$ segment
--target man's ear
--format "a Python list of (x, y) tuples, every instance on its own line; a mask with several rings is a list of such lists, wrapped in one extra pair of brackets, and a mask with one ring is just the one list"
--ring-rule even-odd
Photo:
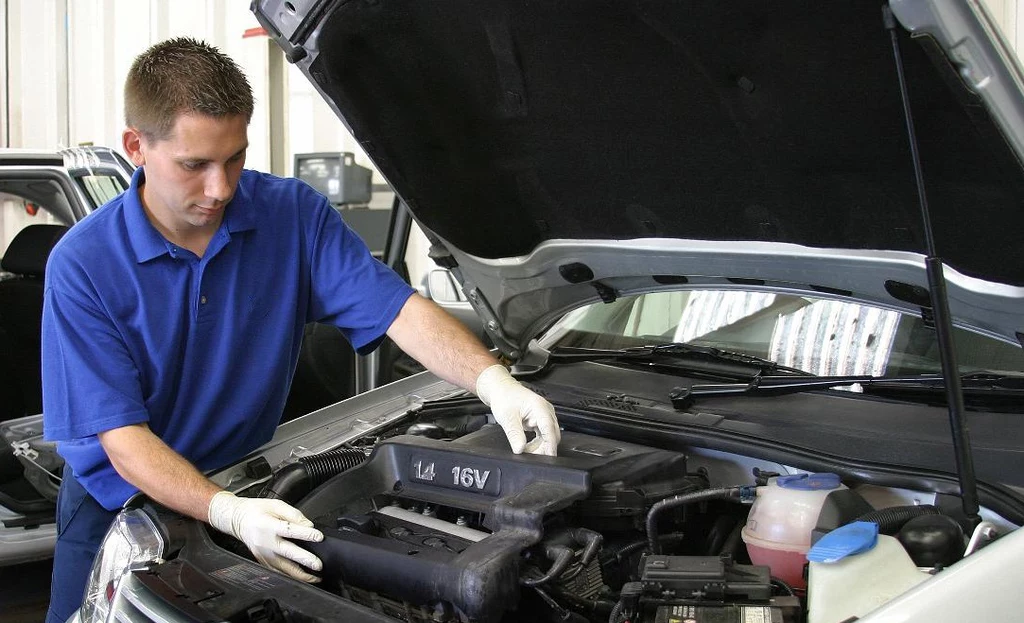
[(128, 127), (123, 130), (122, 137), (122, 143), (125, 153), (135, 166), (143, 166), (145, 163), (145, 157), (143, 147), (143, 138), (141, 132), (134, 128)]

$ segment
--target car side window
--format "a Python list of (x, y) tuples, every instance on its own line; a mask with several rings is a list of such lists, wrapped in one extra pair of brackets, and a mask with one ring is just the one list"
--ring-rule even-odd
[(75, 177), (77, 182), (91, 203), (93, 209), (97, 208), (113, 199), (127, 188), (123, 180), (117, 177), (106, 175), (92, 174), (94, 175), (83, 175)]

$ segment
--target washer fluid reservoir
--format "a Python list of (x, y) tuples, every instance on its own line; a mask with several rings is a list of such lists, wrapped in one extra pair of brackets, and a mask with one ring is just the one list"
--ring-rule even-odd
[(811, 546), (812, 533), (817, 523), (819, 514), (827, 496), (834, 491), (848, 488), (841, 483), (838, 475), (831, 473), (789, 475), (770, 479), (767, 485), (757, 489), (757, 496), (741, 534), (751, 560), (754, 564), (770, 566), (772, 575), (783, 580), (797, 590), (807, 587), (803, 572), (807, 553)]
[(808, 551), (809, 569), (809, 582), (807, 591), (808, 623), (845, 623), (863, 616), (931, 577), (928, 573), (919, 570), (905, 549), (895, 537), (878, 534), (878, 524), (871, 522), (856, 522), (842, 526), (824, 536)]

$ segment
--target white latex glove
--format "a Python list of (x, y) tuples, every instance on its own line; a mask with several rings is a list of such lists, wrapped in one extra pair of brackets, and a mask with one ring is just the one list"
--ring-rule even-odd
[(245, 543), (258, 561), (268, 567), (305, 582), (318, 582), (319, 578), (302, 569), (299, 565), (317, 571), (321, 570), (322, 564), (319, 558), (284, 538), (318, 542), (323, 540), (323, 534), (297, 509), (280, 500), (256, 498), (240, 498), (227, 491), (219, 491), (211, 500), (208, 509), (209, 523), (217, 529), (231, 535)]
[[(524, 452), (555, 456), (560, 438), (560, 432), (553, 406), (546, 400), (521, 384), (499, 363), (485, 369), (476, 380), (476, 395), (490, 407), (496, 421), (503, 429), (510, 443), (513, 452), (517, 454)], [(530, 430), (536, 433), (535, 438), (527, 444), (524, 430)]]

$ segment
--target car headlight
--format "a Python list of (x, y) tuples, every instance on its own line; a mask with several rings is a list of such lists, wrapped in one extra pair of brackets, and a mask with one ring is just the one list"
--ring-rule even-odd
[(98, 551), (90, 573), (80, 614), (80, 620), (84, 623), (99, 623), (106, 620), (110, 603), (121, 577), (128, 571), (162, 559), (165, 552), (165, 539), (150, 516), (140, 508), (120, 512), (115, 518)]

